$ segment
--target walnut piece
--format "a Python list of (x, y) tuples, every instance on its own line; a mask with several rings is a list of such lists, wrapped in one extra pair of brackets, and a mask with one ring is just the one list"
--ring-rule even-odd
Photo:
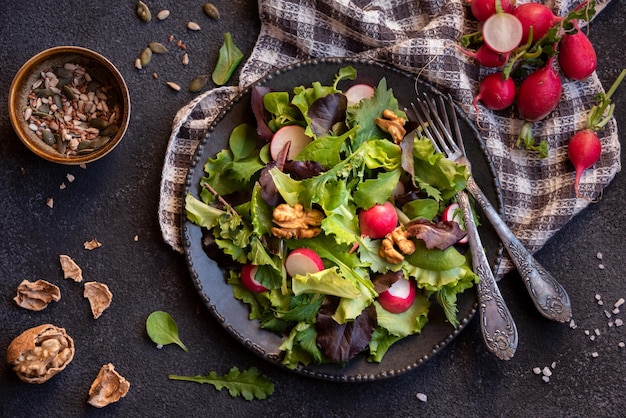
[(44, 324), (25, 331), (13, 340), (7, 350), (7, 361), (22, 381), (29, 383), (41, 384), (47, 381), (66, 367), (72, 361), (75, 350), (73, 339), (67, 334), (65, 329), (49, 324)]
[(323, 213), (315, 209), (304, 209), (301, 204), (295, 204), (293, 207), (284, 203), (277, 206), (273, 212), (273, 221), (279, 227), (272, 227), (272, 232), (274, 236), (281, 238), (289, 239), (294, 238), (298, 239), (315, 237), (321, 233), (320, 227), (323, 217)]
[(46, 308), (51, 301), (59, 301), (61, 297), (60, 289), (55, 285), (44, 280), (39, 280), (32, 282), (25, 279), (17, 286), (17, 294), (14, 299), (18, 306), (33, 311), (40, 311)]
[(402, 226), (399, 226), (386, 236), (382, 241), (381, 247), (379, 251), (379, 255), (384, 258), (390, 263), (397, 264), (404, 260), (404, 255), (411, 255), (415, 250), (415, 246), (414, 242), (407, 238), (407, 233)]
[(82, 270), (69, 256), (65, 255), (61, 255), (59, 256), (62, 269), (64, 273), (64, 278), (66, 279), (70, 278), (77, 282), (83, 281)]
[(96, 238), (93, 238), (93, 239), (84, 243), (84, 248), (87, 250), (93, 250), (98, 248), (102, 246), (102, 242), (101, 244)]
[(84, 289), (83, 296), (88, 299), (92, 310), (93, 318), (96, 319), (110, 306), (113, 295), (106, 284), (95, 282), (86, 282), (84, 285)]
[(94, 407), (101, 408), (117, 401), (123, 397), (125, 397), (128, 392), (131, 384), (115, 370), (113, 364), (109, 363), (102, 366), (96, 378), (90, 387), (88, 403)]
[(376, 125), (380, 127), (384, 131), (390, 134), (396, 144), (400, 143), (406, 134), (406, 131), (404, 127), (406, 120), (398, 116), (391, 110), (385, 109), (382, 114), (382, 118), (376, 118), (375, 121)]

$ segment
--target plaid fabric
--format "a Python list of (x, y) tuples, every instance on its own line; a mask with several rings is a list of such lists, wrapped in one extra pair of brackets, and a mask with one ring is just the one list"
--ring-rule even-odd
[[(584, 126), (587, 112), (595, 103), (595, 95), (604, 90), (595, 74), (583, 83), (563, 78), (563, 94), (558, 107), (547, 119), (534, 123), (533, 134), (537, 140), (548, 140), (550, 147), (549, 157), (540, 160), (534, 153), (514, 148), (522, 122), (511, 109), (494, 113), (480, 106), (477, 115), (471, 104), (480, 80), (492, 70), (482, 68), (454, 47), (462, 35), (479, 29), (463, 0), (259, 0), (259, 12), (262, 26), (254, 51), (242, 69), (239, 86), (220, 88), (207, 92), (179, 111), (175, 119), (162, 173), (159, 219), (165, 241), (178, 251), (182, 251), (180, 232), (182, 197), (187, 170), (199, 141), (225, 104), (241, 90), (265, 75), (287, 65), (310, 58), (356, 56), (383, 61), (415, 74), (451, 94), (477, 123), (497, 171), (503, 194), (505, 220), (515, 234), (533, 253), (574, 216), (589, 204), (587, 200), (576, 198), (573, 190), (574, 170), (568, 161), (567, 142), (574, 132)], [(593, 199), (598, 197), (620, 169), (620, 150), (615, 119), (599, 134), (603, 148), (600, 161), (583, 176), (580, 187), (583, 194)], [(563, 16), (580, 4), (578, 0), (546, 0), (546, 4), (558, 15)], [(497, 274), (499, 278), (513, 267), (506, 258)], [(610, 0), (596, 0), (596, 12), (600, 12)], [(519, 5), (530, 0), (518, 0)]]

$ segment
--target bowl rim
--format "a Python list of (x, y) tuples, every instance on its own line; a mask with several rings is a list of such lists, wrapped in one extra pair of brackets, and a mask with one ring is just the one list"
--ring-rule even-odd
[[(10, 120), (14, 130), (23, 144), (34, 153), (40, 157), (52, 162), (69, 165), (77, 165), (96, 161), (111, 152), (119, 143), (127, 131), (130, 120), (131, 106), (129, 89), (123, 77), (117, 68), (108, 58), (97, 52), (81, 46), (63, 45), (49, 48), (41, 51), (29, 58), (19, 69), (11, 82), (8, 98), (8, 105)], [(64, 156), (36, 138), (40, 142), (36, 143), (23, 117), (23, 113), (20, 109), (24, 104), (20, 93), (35, 68), (46, 62), (64, 54), (81, 56), (102, 66), (112, 75), (122, 102), (119, 127), (115, 136), (103, 147), (88, 154)]]

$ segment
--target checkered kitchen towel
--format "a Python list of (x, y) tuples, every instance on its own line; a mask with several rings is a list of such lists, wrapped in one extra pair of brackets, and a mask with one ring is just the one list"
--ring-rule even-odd
[[(295, 62), (313, 58), (355, 56), (383, 61), (416, 74), (453, 96), (475, 120), (471, 102), (478, 89), (478, 81), (490, 72), (449, 46), (466, 34), (478, 28), (463, 0), (259, 0), (259, 11), (262, 27), (253, 53), (242, 69), (239, 86), (218, 88), (207, 92), (179, 111), (175, 119), (162, 174), (159, 217), (164, 239), (177, 251), (182, 251), (180, 232), (182, 192), (189, 165), (199, 141), (206, 135), (208, 127), (226, 103), (241, 90), (268, 73)], [(513, 112), (495, 113), (482, 108), (479, 113), (481, 131), (495, 165), (502, 188), (505, 220), (517, 237), (533, 252), (541, 248), (546, 241), (589, 203), (585, 200), (575, 198), (573, 190), (574, 173), (567, 161), (567, 141), (575, 131), (584, 127), (587, 111), (595, 102), (595, 95), (603, 89), (595, 74), (584, 82), (576, 82), (563, 78), (564, 84), (561, 103), (549, 118), (534, 124), (533, 133), (537, 140), (547, 139), (550, 145), (550, 155), (544, 159), (538, 159), (532, 153), (513, 148), (522, 123)], [(602, 157), (594, 167), (585, 174), (580, 187), (586, 196), (598, 196), (620, 169), (619, 146), (616, 123), (613, 119), (600, 134), (603, 147)], [(580, 4), (583, 0), (545, 0), (556, 15), (564, 16)], [(497, 273), (500, 277), (512, 268), (507, 260)], [(596, 11), (600, 12), (610, 0), (596, 0)], [(519, 5), (531, 0), (518, 0)]]

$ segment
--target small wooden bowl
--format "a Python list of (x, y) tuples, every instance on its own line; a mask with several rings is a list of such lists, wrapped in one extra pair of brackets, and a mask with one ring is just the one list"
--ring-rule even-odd
[[(131, 107), (127, 85), (117, 68), (105, 57), (89, 49), (73, 46), (59, 46), (40, 52), (27, 61), (19, 70), (13, 80), (9, 92), (9, 110), (11, 123), (20, 140), (35, 154), (49, 161), (61, 164), (72, 165), (84, 164), (95, 161), (111, 152), (119, 143), (123, 137), (129, 124)], [(63, 120), (64, 111), (52, 109), (50, 117), (41, 118), (42, 113), (36, 111), (31, 104), (35, 97), (44, 97), (50, 89), (36, 95), (35, 90), (42, 91), (43, 85), (34, 89), (35, 82), (43, 77), (41, 73), (62, 67), (66, 64), (75, 64), (89, 69), (87, 79), (94, 81), (91, 87), (93, 92), (94, 86), (106, 87), (108, 110), (116, 109), (115, 121), (107, 120), (108, 124), (118, 126), (115, 134), (98, 136), (98, 140), (84, 140), (71, 132), (65, 136), (77, 138), (69, 142), (60, 144), (61, 129), (48, 128), (48, 123), (54, 127), (68, 123), (80, 125), (83, 129), (89, 125), (89, 118), (94, 118), (98, 112), (85, 114), (84, 110), (73, 113), (71, 122)], [(48, 144), (31, 129), (43, 120), (46, 131)], [(60, 88), (59, 97), (55, 97), (54, 103), (58, 103), (62, 99), (78, 107), (78, 98), (72, 103), (70, 93), (65, 94)], [(25, 111), (30, 107), (37, 114), (37, 120), (24, 118), (32, 111)], [(78, 149), (71, 150), (72, 146), (76, 146), (78, 142), (84, 142)], [(84, 120), (80, 123), (78, 117), (79, 112)], [(64, 147), (72, 151), (63, 152)], [(97, 143), (106, 142), (103, 146)], [(67, 83), (68, 89), (72, 83)]]

